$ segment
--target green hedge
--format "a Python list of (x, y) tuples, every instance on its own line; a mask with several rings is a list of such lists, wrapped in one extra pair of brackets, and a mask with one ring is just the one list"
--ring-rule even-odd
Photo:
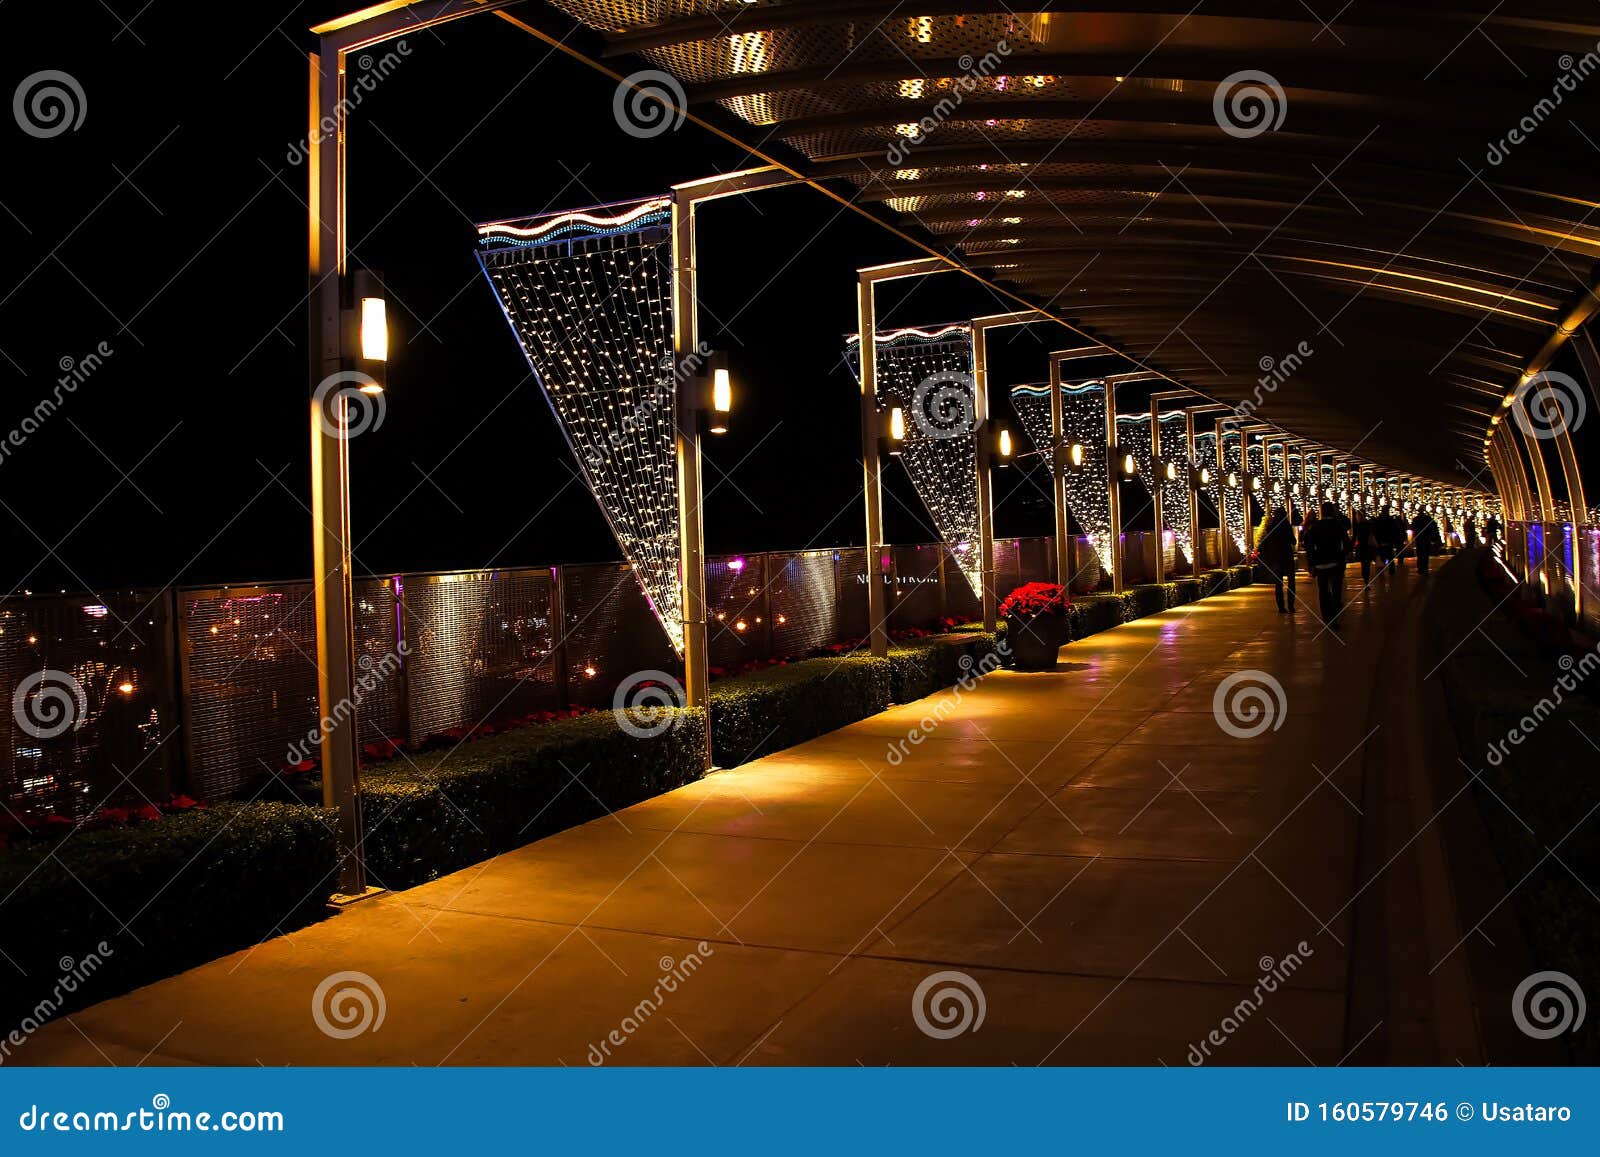
[(1234, 589), (1252, 585), (1255, 580), (1254, 565), (1246, 564), (1229, 568), (1227, 572), (1229, 579), (1228, 583), (1229, 589)]
[(3, 965), (8, 980), (0, 987), (0, 1015), (7, 1030), (43, 1011), (41, 1001), (55, 1006), (52, 1015), (104, 999), (311, 922), (322, 914), (335, 882), (336, 854), (331, 817), (320, 809), (280, 803), (224, 803), (129, 827), (74, 831), (60, 840), (24, 842), (0, 859), (0, 948), (11, 962)]
[(891, 702), (893, 678), (892, 662), (859, 652), (851, 655), (807, 660), (719, 681), (712, 686), (711, 702), (714, 762), (720, 767), (730, 767), (797, 744), (886, 709)]
[(895, 703), (906, 703), (937, 693), (968, 677), (971, 672), (981, 670), (985, 660), (994, 653), (999, 635), (980, 632), (966, 632), (909, 641), (892, 646), (889, 655), (891, 667), (891, 700)]
[(640, 723), (665, 729), (644, 739), (623, 730), (612, 712), (598, 712), (545, 725), (516, 730), (387, 764), (362, 777), (366, 859), (374, 882), (389, 889), (412, 886), (695, 780), (702, 774), (700, 752), (704, 739), (704, 715), (699, 711), (667, 709), (656, 719), (641, 719)]
[(1202, 585), (1202, 597), (1210, 597), (1227, 591), (1230, 587), (1230, 571), (1221, 569), (1214, 569), (1203, 572), (1199, 578)]
[(1106, 593), (1079, 595), (1072, 600), (1069, 617), (1070, 639), (1077, 640), (1119, 625), (1125, 621), (1125, 605), (1122, 596)]
[[(1600, 800), (1593, 748), (1572, 730), (1600, 738), (1600, 706), (1593, 700), (1595, 675), (1579, 683), (1580, 668), (1566, 668), (1495, 607), (1477, 578), (1478, 550), (1459, 552), (1434, 574), (1423, 621), (1432, 662), (1440, 662), (1448, 713), (1462, 759), (1479, 773), (1472, 785), (1513, 905), (1538, 967), (1568, 973), (1590, 994), (1600, 991), (1600, 926), (1589, 889), (1600, 876), (1600, 813), (1589, 815)], [(1575, 1060), (1600, 1064), (1600, 1018), (1590, 1016), (1570, 1040)], [(1563, 676), (1577, 691), (1563, 689), (1556, 705), (1556, 684)]]
[(1197, 601), (1203, 597), (1203, 583), (1198, 578), (1180, 578), (1169, 584), (1172, 588), (1172, 596), (1168, 606), (1177, 606)]

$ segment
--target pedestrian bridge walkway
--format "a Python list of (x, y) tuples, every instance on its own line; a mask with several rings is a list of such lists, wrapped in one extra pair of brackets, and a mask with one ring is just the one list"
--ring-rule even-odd
[(425, 885), (363, 903), (329, 920), (65, 1018), (36, 1035), (16, 1058), (24, 1063), (497, 1064), (1333, 1064), (1406, 1032), (1349, 986), (1361, 906), (1374, 894), (1356, 883), (1374, 753), (1385, 721), (1376, 687), (1417, 579), (1406, 573), (1363, 590), (1353, 567), (1345, 631), (1326, 631), (1307, 605), (1293, 618), (1276, 614), (1268, 586), (1240, 589), (1069, 644), (1056, 674), (993, 673), (971, 690), (913, 703)]

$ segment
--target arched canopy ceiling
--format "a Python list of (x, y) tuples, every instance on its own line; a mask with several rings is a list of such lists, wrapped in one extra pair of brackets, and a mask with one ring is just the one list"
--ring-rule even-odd
[(1223, 401), (1260, 400), (1260, 415), (1301, 435), (1435, 478), (1454, 478), (1480, 464), (1486, 419), (1575, 297), (1589, 287), (1600, 250), (1600, 9), (1590, 0), (1338, 2), (1334, 0), (1141, 0), (1012, 8), (998, 0), (908, 4), (887, 0), (549, 0), (555, 7), (604, 34), (610, 55), (638, 54), (682, 81), (692, 105), (719, 106), (749, 123), (748, 141), (787, 144), (809, 159), (811, 175), (836, 178), (920, 225), (965, 259), (1158, 369)]

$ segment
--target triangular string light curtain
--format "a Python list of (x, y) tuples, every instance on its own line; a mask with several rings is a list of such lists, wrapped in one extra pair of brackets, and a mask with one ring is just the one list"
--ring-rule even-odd
[(676, 652), (683, 653), (682, 590), (679, 568), (679, 517), (675, 451), (676, 391), (680, 374), (675, 372), (671, 293), (671, 201), (665, 197), (479, 226), (480, 263), (626, 558)]
[[(908, 328), (878, 333), (875, 342), (877, 363), (876, 392), (880, 408), (901, 407), (905, 422), (901, 457), (916, 492), (976, 597), (982, 592), (977, 482), (977, 421), (975, 405), (972, 332), (969, 325), (957, 324), (928, 329)], [(860, 345), (858, 334), (846, 338), (846, 355), (859, 381)]]
[[(1063, 413), (1063, 445), (1069, 449), (1074, 445), (1082, 446), (1082, 466), (1065, 474), (1066, 505), (1096, 553), (1102, 571), (1109, 576), (1112, 570), (1110, 543), (1110, 510), (1107, 489), (1107, 452), (1105, 431), (1106, 383), (1093, 381), (1077, 386), (1061, 385)], [(1011, 388), (1013, 407), (1025, 432), (1036, 447), (1052, 446), (1049, 385), (1018, 385)]]
[[(1223, 478), (1218, 469), (1217, 442), (1217, 435), (1215, 431), (1197, 432), (1194, 440), (1197, 467), (1204, 467), (1209, 472), (1209, 479), (1203, 486), (1203, 492), (1212, 510), (1220, 515), (1223, 509), (1222, 500), (1222, 486)], [(1221, 543), (1220, 538), (1223, 532), (1219, 531), (1218, 549), (1220, 554)]]
[(1193, 533), (1189, 495), (1187, 441), (1187, 421), (1182, 411), (1161, 414), (1158, 430), (1160, 457), (1176, 466), (1177, 480), (1165, 482), (1161, 488), (1162, 524), (1172, 532), (1174, 545), (1180, 557), (1190, 564), (1194, 561)]
[(1230, 474), (1234, 475), (1237, 485), (1223, 487), (1223, 521), (1228, 533), (1232, 537), (1238, 554), (1242, 557), (1247, 551), (1247, 533), (1244, 508), (1245, 488), (1249, 483), (1242, 473), (1242, 437), (1237, 431), (1227, 431), (1222, 434), (1223, 473), (1225, 477)]

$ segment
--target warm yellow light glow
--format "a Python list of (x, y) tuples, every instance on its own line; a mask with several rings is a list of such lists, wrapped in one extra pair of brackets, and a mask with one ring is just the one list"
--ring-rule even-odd
[(1132, 453), (1125, 453), (1122, 460), (1122, 469), (1124, 474), (1131, 477), (1137, 473), (1137, 465), (1134, 457)]
[(1010, 457), (1013, 452), (1012, 439), (1009, 429), (1002, 427), (999, 432), (999, 454), (1003, 457)]
[(126, 681), (118, 685), (118, 691), (124, 695), (130, 695), (135, 692), (135, 687), (133, 683)]
[(1230, 488), (1238, 488), (1238, 478), (1236, 472), (1229, 472), (1226, 478), (1227, 486)]
[(731, 412), (732, 404), (731, 378), (728, 369), (719, 367), (713, 371), (712, 409), (722, 413)]
[(1202, 467), (1200, 471), (1200, 478), (1202, 485), (1209, 485), (1212, 478), (1209, 468)]
[(1258, 491), (1261, 489), (1262, 481), (1258, 475), (1251, 478), (1251, 489), (1254, 491)]
[(386, 301), (381, 297), (362, 297), (360, 305), (360, 341), (362, 359), (369, 361), (387, 361), (388, 337), (386, 318)]
[(1074, 443), (1070, 446), (1069, 455), (1070, 462), (1073, 467), (1082, 467), (1084, 460), (1084, 446), (1080, 443)]
[(925, 81), (920, 78), (912, 78), (899, 81), (899, 95), (906, 99), (919, 99), (924, 95), (925, 87)]
[(905, 420), (903, 408), (896, 406), (890, 410), (890, 436), (895, 442), (903, 441), (905, 437)]

